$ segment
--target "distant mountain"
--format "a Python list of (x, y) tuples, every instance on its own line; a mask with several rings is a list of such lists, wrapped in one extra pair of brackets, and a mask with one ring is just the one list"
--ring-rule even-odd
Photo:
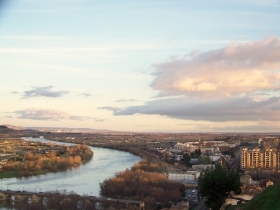
[(0, 125), (0, 126), (4, 126), (9, 129), (11, 129), (17, 131), (22, 131), (27, 130), (25, 131), (31, 130), (39, 132), (48, 132), (61, 133), (59, 132), (66, 133), (105, 133), (124, 134), (130, 133), (134, 133), (135, 132), (117, 131), (110, 130), (104, 129), (100, 129), (82, 128), (78, 128), (60, 127), (29, 127), (15, 126), (7, 124), (3, 124), (5, 125)]
[(56, 131), (60, 130), (67, 131), (83, 131), (100, 132), (114, 132), (114, 131), (103, 129), (99, 129), (83, 128), (77, 128), (61, 127), (27, 127), (27, 129), (37, 130), (41, 131), (45, 130), (43, 131)]

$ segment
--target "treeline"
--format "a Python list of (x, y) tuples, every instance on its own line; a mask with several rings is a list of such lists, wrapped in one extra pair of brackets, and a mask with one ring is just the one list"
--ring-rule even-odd
[(60, 157), (48, 159), (43, 159), (43, 158), (35, 160), (36, 161), (26, 161), (17, 174), (18, 177), (36, 175), (49, 172), (55, 172), (68, 169), (70, 167), (81, 164), (81, 157), (77, 155), (77, 156)]
[(30, 152), (27, 152), (24, 157), (24, 160), (22, 165), (13, 166), (10, 160), (3, 168), (3, 170), (9, 171), (13, 170), (17, 170), (16, 176), (19, 177), (37, 175), (52, 172), (62, 171), (74, 166), (79, 165), (83, 162), (89, 161), (93, 157), (93, 153), (89, 147), (85, 145), (77, 145), (73, 146), (67, 147), (66, 151), (62, 156), (60, 151), (52, 151), (46, 154), (34, 154)]
[[(146, 209), (152, 209), (157, 202), (161, 202), (163, 206), (170, 206), (170, 201), (175, 202), (181, 201), (185, 191), (185, 186), (181, 184), (169, 181), (167, 175), (163, 174), (145, 171), (143, 169), (151, 170), (156, 168), (156, 164), (144, 160), (139, 163), (135, 165), (129, 170), (124, 171), (116, 174), (114, 178), (107, 179), (102, 183), (100, 183), (100, 194), (103, 196), (117, 198), (129, 199), (138, 200), (144, 200)], [(159, 170), (160, 166), (161, 165), (157, 165), (158, 168), (155, 170)]]
[(71, 156), (80, 156), (82, 162), (84, 162), (88, 161), (92, 158), (93, 154), (92, 150), (86, 145), (84, 144), (80, 145), (79, 143), (78, 145), (72, 146), (67, 148), (67, 153)]
[(132, 171), (141, 170), (148, 172), (158, 172), (167, 171), (168, 165), (167, 163), (163, 162), (150, 162), (146, 160), (143, 160), (133, 166), (131, 168)]

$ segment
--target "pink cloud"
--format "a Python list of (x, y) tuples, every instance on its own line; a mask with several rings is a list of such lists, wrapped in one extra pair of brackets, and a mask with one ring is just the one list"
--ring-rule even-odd
[(45, 109), (29, 108), (31, 109), (20, 110), (13, 112), (19, 115), (18, 118), (21, 119), (41, 120), (59, 121), (60, 120), (74, 120), (81, 121), (86, 120), (91, 118), (84, 116), (74, 116), (62, 111), (54, 109)]
[(155, 70), (154, 74), (155, 78), (151, 84), (152, 88), (159, 91), (161, 96), (167, 96), (180, 95), (216, 98), (235, 96), (243, 94), (254, 93), (258, 91), (264, 91), (279, 90), (280, 74), (277, 70), (280, 69), (280, 39), (276, 37), (272, 37), (260, 41), (241, 43), (234, 43), (222, 48), (199, 53), (190, 58), (186, 57), (179, 59), (169, 61), (155, 65)]

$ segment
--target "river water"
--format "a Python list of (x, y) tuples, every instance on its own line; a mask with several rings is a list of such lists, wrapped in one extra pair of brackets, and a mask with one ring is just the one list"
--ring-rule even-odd
[[(83, 195), (88, 195), (99, 196), (99, 183), (103, 182), (106, 179), (114, 176), (116, 172), (124, 171), (129, 168), (133, 165), (141, 160), (140, 157), (131, 154), (127, 152), (102, 148), (90, 147), (94, 153), (92, 160), (76, 168), (70, 169), (64, 172), (50, 173), (43, 175), (36, 176), (25, 178), (10, 178), (1, 180), (1, 189), (19, 190), (34, 191), (42, 191), (67, 190), (68, 192), (72, 191), (78, 194)], [(72, 144), (63, 142), (51, 141), (45, 139), (37, 138), (24, 138), (25, 140), (45, 142), (51, 142), (57, 144), (61, 144), (74, 145)]]

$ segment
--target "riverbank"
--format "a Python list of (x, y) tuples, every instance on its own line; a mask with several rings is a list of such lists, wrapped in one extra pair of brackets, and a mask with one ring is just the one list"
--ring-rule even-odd
[(118, 142), (114, 141), (114, 142), (109, 141), (95, 142), (90, 142), (89, 140), (85, 140), (83, 141), (79, 139), (64, 139), (48, 138), (52, 141), (59, 142), (71, 143), (78, 144), (85, 144), (89, 146), (100, 148), (104, 148), (121, 151), (128, 152), (139, 157), (143, 159), (146, 159), (158, 161), (159, 158), (157, 156), (149, 154), (146, 152), (148, 149), (148, 145), (147, 143), (139, 142), (138, 143), (134, 142)]
[[(93, 147), (88, 147), (94, 151), (94, 156), (90, 161), (85, 164), (82, 164), (78, 167), (73, 167), (67, 170), (54, 173), (49, 173), (37, 176), (32, 176), (20, 178), (9, 178), (1, 179), (1, 189), (20, 190), (32, 191), (39, 190), (43, 192), (58, 190), (60, 191), (67, 190), (68, 193), (72, 191), (80, 195), (86, 195), (99, 196), (100, 190), (99, 184), (104, 181), (104, 180), (114, 176), (117, 173), (125, 170), (138, 163), (141, 159), (137, 156), (131, 154), (131, 153), (114, 150), (110, 149)], [(71, 146), (74, 143), (70, 144), (65, 142), (53, 142), (53, 141), (40, 138), (24, 138), (30, 141), (35, 141), (47, 143), (52, 143)]]
[(0, 142), (0, 149), (1, 153), (0, 162), (0, 178), (25, 177), (39, 175), (48, 173), (53, 172), (64, 171), (73, 167), (76, 167), (91, 160), (93, 156), (93, 151), (86, 145), (74, 145), (70, 146), (62, 145), (57, 145), (49, 143), (35, 142), (29, 141), (25, 141), (21, 139), (11, 139)]

